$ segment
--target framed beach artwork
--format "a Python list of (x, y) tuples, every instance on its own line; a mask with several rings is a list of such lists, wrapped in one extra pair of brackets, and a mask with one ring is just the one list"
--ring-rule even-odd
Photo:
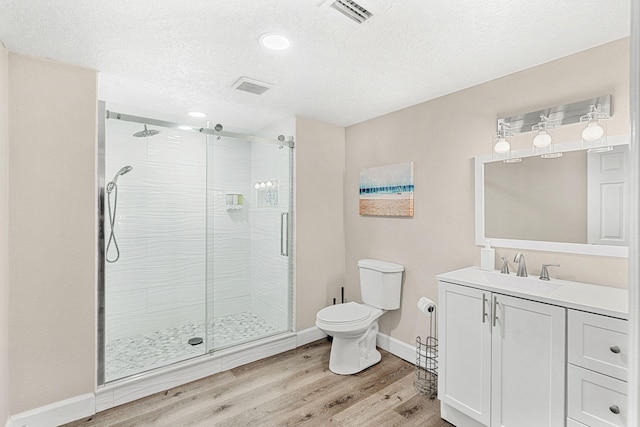
[(414, 209), (414, 162), (402, 163), (362, 169), (360, 173), (359, 200), (359, 215), (378, 216), (394, 216), (413, 217)]

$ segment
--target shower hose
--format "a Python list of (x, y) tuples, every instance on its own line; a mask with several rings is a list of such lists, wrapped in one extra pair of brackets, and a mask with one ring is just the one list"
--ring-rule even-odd
[[(117, 204), (117, 198), (118, 190), (116, 182), (109, 182), (107, 186), (107, 199), (109, 218), (110, 230), (110, 234), (107, 245), (105, 255), (106, 261), (110, 263), (115, 263), (120, 258), (120, 253), (116, 238), (114, 233), (115, 223)], [(115, 249), (116, 254), (115, 258), (109, 259), (109, 250), (112, 243)], [(111, 206), (111, 195), (113, 191), (114, 199), (113, 212)]]

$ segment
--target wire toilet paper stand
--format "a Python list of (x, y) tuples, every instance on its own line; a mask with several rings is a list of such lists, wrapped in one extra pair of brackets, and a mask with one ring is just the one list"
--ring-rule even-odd
[(437, 318), (435, 305), (428, 308), (428, 315), (430, 322), (429, 334), (424, 342), (419, 335), (416, 339), (416, 377), (414, 383), (417, 390), (423, 395), (427, 395), (432, 399), (437, 396), (438, 362), (438, 340), (436, 336), (436, 324)]

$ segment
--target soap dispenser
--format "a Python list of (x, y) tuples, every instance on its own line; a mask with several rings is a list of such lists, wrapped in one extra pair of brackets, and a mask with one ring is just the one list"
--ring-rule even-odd
[(481, 249), (481, 254), (480, 269), (487, 271), (491, 271), (495, 269), (495, 251), (490, 245), (490, 241), (486, 239), (485, 247)]

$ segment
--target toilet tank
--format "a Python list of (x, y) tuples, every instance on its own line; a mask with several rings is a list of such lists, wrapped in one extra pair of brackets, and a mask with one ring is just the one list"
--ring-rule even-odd
[(363, 259), (358, 262), (360, 279), (361, 295), (363, 303), (375, 307), (386, 310), (398, 309), (400, 305), (402, 274), (405, 266), (389, 262), (371, 259)]

